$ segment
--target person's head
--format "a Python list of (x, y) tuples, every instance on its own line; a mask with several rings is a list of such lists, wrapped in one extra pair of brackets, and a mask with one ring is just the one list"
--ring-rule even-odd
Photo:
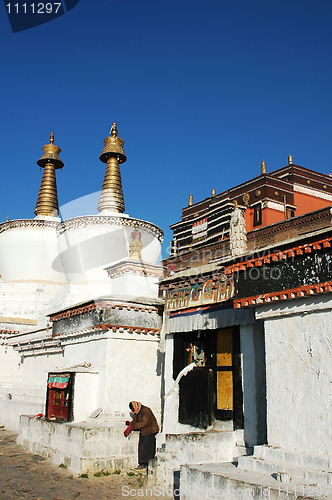
[(142, 404), (140, 402), (136, 401), (132, 401), (129, 403), (129, 407), (133, 414), (136, 415), (139, 413), (142, 407)]

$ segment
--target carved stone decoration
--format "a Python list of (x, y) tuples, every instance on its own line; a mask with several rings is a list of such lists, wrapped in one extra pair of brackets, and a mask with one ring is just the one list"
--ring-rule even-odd
[(132, 238), (129, 248), (129, 255), (130, 259), (137, 260), (141, 260), (142, 243), (141, 238), (141, 232), (137, 231), (133, 231), (131, 234), (131, 238)]
[(241, 209), (235, 205), (233, 213), (231, 217), (230, 226), (230, 247), (232, 256), (237, 256), (242, 254), (247, 251), (247, 240), (246, 225), (243, 213)]

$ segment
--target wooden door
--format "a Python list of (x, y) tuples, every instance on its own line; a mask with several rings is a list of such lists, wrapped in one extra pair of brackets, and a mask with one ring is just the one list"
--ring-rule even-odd
[(59, 389), (57, 388), (49, 389), (48, 412), (48, 419), (57, 419), (65, 421), (68, 421), (69, 399), (69, 389), (68, 387), (65, 389)]
[(216, 357), (215, 372), (216, 394), (216, 416), (224, 420), (229, 420), (233, 418), (233, 368), (233, 333), (232, 328), (226, 328), (224, 329), (218, 329), (216, 339)]

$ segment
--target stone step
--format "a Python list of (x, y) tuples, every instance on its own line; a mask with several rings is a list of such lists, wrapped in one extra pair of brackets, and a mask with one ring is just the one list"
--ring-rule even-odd
[(267, 498), (270, 500), (290, 500), (303, 499), (307, 498), (313, 500), (332, 500), (332, 485), (308, 485), (279, 482), (272, 477), (262, 473), (253, 471), (247, 471), (238, 467), (233, 463), (225, 463), (188, 465), (181, 466), (180, 481), (181, 500), (202, 500), (202, 498), (211, 498), (232, 499), (241, 498), (250, 500), (257, 499), (261, 500)]
[(311, 455), (306, 453), (287, 450), (266, 445), (257, 446), (255, 446), (253, 454), (256, 458), (279, 463), (288, 463), (293, 465), (315, 470), (322, 471), (332, 470), (332, 456), (326, 456), (324, 457), (316, 455)]
[(238, 467), (242, 470), (262, 473), (270, 476), (282, 482), (288, 482), (309, 485), (315, 484), (316, 485), (328, 485), (332, 484), (332, 473), (325, 471), (312, 470), (307, 468), (296, 466), (288, 463), (272, 462), (253, 456), (240, 456), (238, 459)]

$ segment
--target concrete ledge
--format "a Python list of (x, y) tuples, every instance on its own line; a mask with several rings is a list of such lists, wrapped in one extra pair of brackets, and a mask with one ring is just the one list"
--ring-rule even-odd
[(127, 470), (137, 466), (138, 433), (132, 432), (128, 439), (123, 436), (124, 425), (108, 427), (95, 425), (89, 425), (85, 423), (58, 423), (41, 420), (22, 415), (20, 421), (20, 427), (17, 442), (30, 451), (52, 459), (57, 464), (63, 463), (75, 474), (79, 474), (88, 470), (94, 472), (105, 469), (111, 472), (118, 469)]

